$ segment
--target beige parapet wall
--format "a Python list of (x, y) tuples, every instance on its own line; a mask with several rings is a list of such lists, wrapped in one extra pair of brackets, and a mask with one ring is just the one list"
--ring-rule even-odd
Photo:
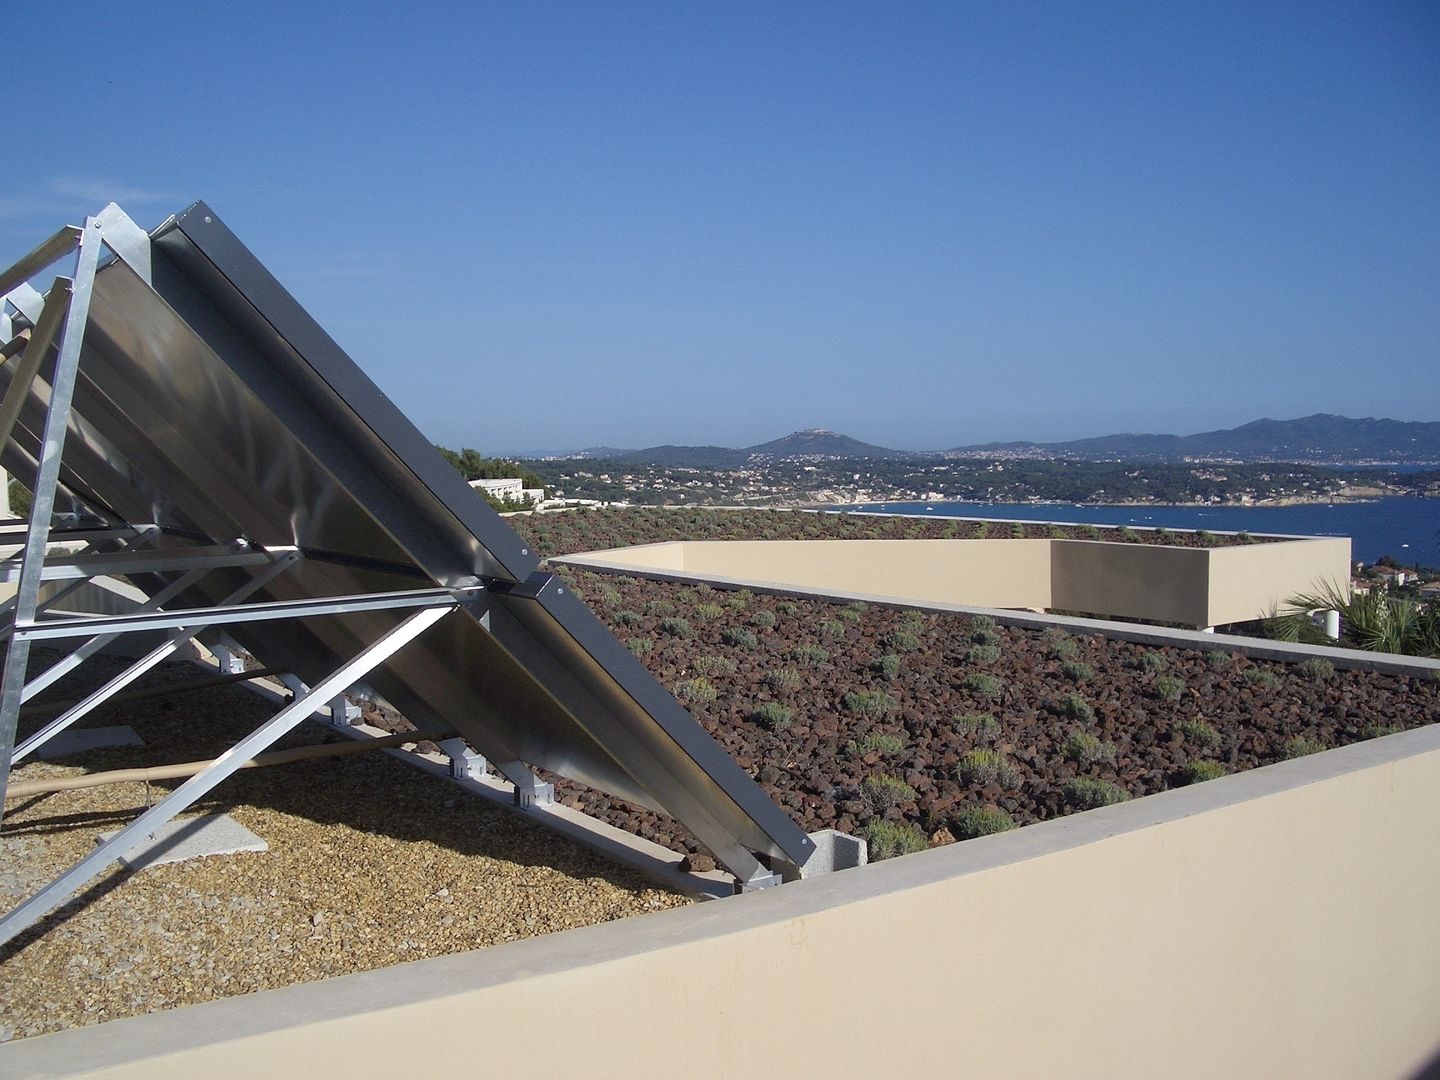
[(1258, 618), (1281, 607), (1287, 597), (1330, 585), (1343, 592), (1349, 587), (1350, 541), (1346, 538), (1299, 538), (1221, 548), (1206, 549), (1098, 541), (1036, 539), (928, 540), (686, 541), (621, 548), (562, 557), (554, 561), (605, 568), (823, 592), (856, 592), (883, 595), (919, 603), (945, 603), (981, 607), (1054, 609), (1207, 627)]
[(492, 948), (0, 1046), (0, 1076), (206, 1078), (531, 1075), (541, 1071), (594, 1077), (873, 1076), (1305, 1078), (1411, 1078), (1440, 1052), (1440, 921), (1434, 917), (1440, 870), (1433, 848), (1440, 826), (1440, 729), (1431, 727), (778, 889)]

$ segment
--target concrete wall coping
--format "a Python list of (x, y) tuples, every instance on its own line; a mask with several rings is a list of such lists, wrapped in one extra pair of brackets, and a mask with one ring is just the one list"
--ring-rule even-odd
[(1295, 663), (1314, 656), (1330, 660), (1337, 668), (1397, 675), (1440, 677), (1440, 660), (1329, 646), (1313, 645), (1096, 619), (934, 602), (920, 603), (913, 599), (857, 591), (813, 590), (785, 583), (650, 568), (598, 556), (605, 553), (579, 553), (553, 557), (547, 561), (586, 569), (678, 583), (703, 583), (722, 588), (743, 589), (769, 594), (841, 602), (861, 601), (883, 606), (989, 616), (1001, 624), (1043, 629), (1055, 625), (1077, 633), (1095, 633), (1112, 638), (1150, 645), (1224, 650), (1255, 658)]

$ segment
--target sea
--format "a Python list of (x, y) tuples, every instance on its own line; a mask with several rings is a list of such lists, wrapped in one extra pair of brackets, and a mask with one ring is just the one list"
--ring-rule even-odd
[(1083, 505), (1064, 503), (885, 502), (836, 508), (841, 510), (900, 514), (1166, 528), (1174, 530), (1195, 530), (1351, 537), (1353, 559), (1370, 563), (1387, 554), (1403, 565), (1440, 566), (1440, 499), (1413, 497), (1388, 497), (1365, 502), (1245, 507), (1189, 505)]

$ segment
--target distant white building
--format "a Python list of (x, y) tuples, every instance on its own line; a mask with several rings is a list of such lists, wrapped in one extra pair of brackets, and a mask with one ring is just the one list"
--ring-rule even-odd
[(531, 489), (523, 487), (523, 480), (519, 478), (482, 479), (469, 481), (470, 486), (498, 499), (507, 499), (517, 502), (529, 501), (537, 503), (544, 499), (544, 488)]

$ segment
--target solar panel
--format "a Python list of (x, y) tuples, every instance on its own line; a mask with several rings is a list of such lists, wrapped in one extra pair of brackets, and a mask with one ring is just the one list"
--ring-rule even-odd
[[(6, 294), (0, 421), (14, 420), (2, 454), (5, 467), (35, 488), (37, 514), (52, 487), (54, 518), (31, 523), (10, 630), (12, 658), (34, 642), (151, 627), (176, 635), (225, 631), (264, 665), (294, 672), (312, 695), (338, 672), (357, 677), (419, 726), (449, 725), (516, 782), (527, 783), (526, 765), (543, 768), (675, 817), (741, 880), (767, 880), (756, 854), (802, 866), (814, 845), (558, 578), (539, 570), (536, 556), (202, 202), (143, 234), (113, 206), (69, 237), (79, 252), (74, 280), (58, 280), (43, 298), (24, 283), (61, 242), (54, 239), (0, 279)], [(151, 611), (101, 626), (46, 613), (30, 593), (41, 579), (46, 525), (94, 543), (75, 561), (95, 572), (124, 572), (156, 600)], [(8, 761), (26, 672), (7, 663), (0, 745)]]

